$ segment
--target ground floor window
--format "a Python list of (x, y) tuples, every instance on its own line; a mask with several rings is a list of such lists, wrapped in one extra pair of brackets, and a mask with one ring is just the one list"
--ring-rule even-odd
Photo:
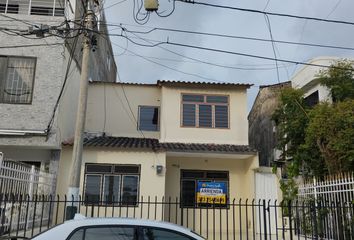
[(84, 194), (85, 202), (91, 204), (112, 204), (133, 205), (137, 205), (139, 192), (140, 166), (138, 165), (126, 165), (104, 164), (88, 164), (85, 165)]
[(196, 170), (181, 170), (181, 207), (226, 207), (229, 196), (229, 172), (225, 171)]

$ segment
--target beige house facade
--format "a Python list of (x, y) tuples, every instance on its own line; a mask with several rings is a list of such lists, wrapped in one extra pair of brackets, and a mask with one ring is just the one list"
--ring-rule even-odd
[[(185, 221), (193, 216), (188, 213), (188, 208), (198, 212), (193, 215), (194, 218), (203, 219), (198, 209), (208, 208), (228, 209), (227, 204), (235, 199), (255, 199), (255, 172), (258, 167), (258, 153), (248, 146), (247, 95), (248, 84), (230, 84), (168, 81), (159, 81), (155, 84), (110, 83), (96, 82), (90, 84), (87, 114), (80, 188), (83, 198), (88, 202), (110, 203), (116, 201), (122, 204), (132, 201), (136, 212), (142, 211), (143, 204), (138, 203), (150, 199), (161, 199), (165, 202), (169, 201), (178, 202), (174, 211), (169, 210), (165, 207), (156, 208), (158, 219), (167, 220), (181, 214), (186, 210)], [(68, 175), (71, 171), (72, 139), (64, 140), (59, 170), (57, 194), (66, 195), (69, 182)], [(126, 207), (122, 211), (134, 211)], [(217, 224), (223, 224), (224, 219)], [(179, 221), (184, 218), (178, 217)]]

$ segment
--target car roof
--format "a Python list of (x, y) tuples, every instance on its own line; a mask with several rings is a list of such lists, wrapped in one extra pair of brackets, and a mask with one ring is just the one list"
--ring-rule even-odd
[(83, 217), (75, 217), (75, 219), (64, 222), (67, 224), (70, 224), (83, 226), (88, 225), (137, 225), (141, 226), (158, 227), (166, 228), (168, 229), (182, 231), (191, 232), (191, 230), (185, 227), (178, 225), (172, 223), (154, 220), (138, 219), (134, 218), (114, 217), (97, 218)]
[(76, 214), (74, 219), (66, 221), (62, 224), (58, 225), (55, 227), (33, 238), (38, 240), (47, 239), (55, 239), (55, 236), (59, 233), (63, 236), (67, 236), (76, 229), (81, 228), (89, 227), (109, 226), (117, 225), (132, 226), (140, 226), (153, 227), (165, 229), (175, 231), (186, 234), (186, 235), (193, 236), (197, 239), (203, 239), (203, 238), (188, 228), (171, 223), (153, 220), (138, 219), (132, 218), (109, 218), (111, 217), (103, 218), (87, 218), (81, 215)]

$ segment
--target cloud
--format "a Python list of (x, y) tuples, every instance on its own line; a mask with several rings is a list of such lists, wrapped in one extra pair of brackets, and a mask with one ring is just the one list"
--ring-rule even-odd
[[(198, 63), (192, 63), (193, 61), (174, 54), (157, 47), (152, 48), (142, 47), (129, 43), (128, 50), (141, 55), (154, 58), (146, 58), (154, 63), (135, 56), (128, 52), (115, 58), (123, 81), (134, 82), (154, 82), (159, 79), (194, 80), (200, 81), (201, 79), (178, 71), (186, 72), (203, 76), (221, 81), (234, 82), (245, 82), (260, 85), (276, 83), (278, 81), (276, 69), (266, 69), (262, 70), (258, 68), (274, 68), (274, 61), (270, 61), (179, 47), (162, 45), (163, 47), (187, 56), (218, 64), (255, 68), (249, 71), (224, 68)], [(264, 17), (258, 14), (207, 7), (177, 2), (175, 12), (170, 16), (162, 19), (152, 12), (150, 20), (147, 24), (141, 27), (137, 27), (133, 19), (133, 1), (127, 1), (110, 8), (105, 12), (109, 23), (125, 23), (135, 25), (127, 28), (137, 30), (148, 30), (147, 26), (172, 28), (186, 30), (271, 39)], [(273, 38), (277, 40), (325, 44), (354, 47), (352, 40), (354, 36), (354, 26), (340, 24), (324, 23), (278, 17), (270, 17)], [(268, 43), (245, 40), (203, 36), (191, 34), (174, 33), (162, 31), (157, 31), (150, 34), (139, 36), (162, 41), (168, 40), (180, 43), (270, 57), (274, 57), (272, 45)], [(354, 8), (354, 1), (348, 0), (342, 0), (339, 5), (337, 0), (328, 1), (312, 0), (305, 1), (271, 0), (266, 11), (325, 18), (331, 13), (329, 18), (347, 21), (354, 21), (354, 17), (350, 11)], [(338, 56), (353, 57), (353, 51), (348, 51), (280, 44), (276, 44), (278, 58), (299, 61), (305, 61), (318, 56)], [(268, 0), (249, 1), (245, 0), (235, 1), (219, 0), (217, 4), (263, 10)], [(280, 81), (287, 81), (299, 67), (279, 63)], [(160, 9), (170, 9), (172, 2), (160, 0)], [(126, 46), (126, 40), (113, 36), (112, 41), (122, 46)], [(252, 104), (256, 91), (252, 89), (249, 99), (249, 109)], [(114, 46), (114, 51), (118, 53), (123, 50)], [(107, 0), (106, 6), (110, 5), (114, 0)], [(162, 60), (157, 58), (167, 59), (174, 59), (175, 61)], [(157, 64), (162, 64), (170, 68), (163, 67)], [(143, 43), (139, 38), (134, 40)], [(111, 30), (116, 33), (121, 30)], [(169, 68), (178, 69), (174, 71)]]

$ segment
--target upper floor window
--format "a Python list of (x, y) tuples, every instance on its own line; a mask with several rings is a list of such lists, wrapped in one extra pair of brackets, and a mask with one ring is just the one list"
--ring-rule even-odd
[(12, 1), (0, 0), (0, 13), (11, 14), (37, 15), (52, 16), (65, 16), (65, 6), (66, 4), (64, 0), (52, 0), (30, 1)]
[(144, 131), (158, 131), (159, 129), (159, 120), (158, 122), (159, 116), (159, 109), (158, 107), (150, 106), (139, 106), (139, 118), (138, 129)]
[(229, 128), (229, 96), (213, 95), (200, 95), (182, 94), (182, 126), (185, 127), (213, 128)]
[(6, 4), (6, 2), (2, 2), (1, 0), (0, 5), (0, 13), (8, 13), (17, 14), (19, 11), (19, 5), (17, 4)]
[(36, 59), (29, 57), (12, 57), (0, 56), (0, 103), (7, 103), (28, 104), (32, 102), (33, 89), (34, 77), (35, 73)]

